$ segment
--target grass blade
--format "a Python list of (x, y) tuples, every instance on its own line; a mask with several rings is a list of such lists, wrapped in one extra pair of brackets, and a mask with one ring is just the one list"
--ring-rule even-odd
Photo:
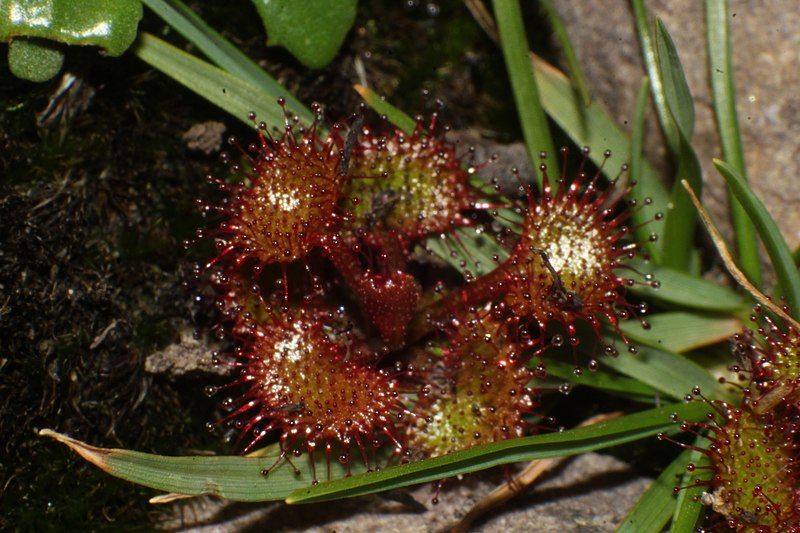
[(294, 492), (287, 499), (287, 503), (304, 503), (350, 497), (373, 493), (446, 478), (509, 463), (575, 455), (653, 436), (661, 432), (673, 432), (678, 430), (677, 425), (669, 419), (672, 414), (676, 414), (683, 420), (701, 420), (710, 408), (699, 401), (681, 404), (674, 404), (629, 415), (605, 422), (566, 431), (516, 439), (479, 446), (447, 455), (321, 484)]
[[(264, 501), (284, 499), (294, 490), (311, 485), (313, 478), (309, 462), (306, 457), (293, 461), (300, 473), (296, 475), (292, 467), (284, 462), (272, 470), (267, 477), (261, 474), (262, 469), (271, 467), (276, 461), (280, 453), (278, 446), (274, 447), (262, 457), (222, 456), (190, 456), (180, 457), (164, 456), (120, 449), (98, 448), (45, 428), (38, 433), (64, 444), (88, 461), (109, 474), (141, 485), (163, 491), (186, 495), (214, 495), (237, 501)], [(343, 477), (346, 473), (345, 467), (334, 459), (330, 465), (332, 478)], [(322, 476), (326, 476), (325, 459), (318, 461), (317, 471)], [(358, 461), (352, 461), (353, 472), (363, 472), (366, 468)]]
[(630, 175), (635, 177), (640, 175), (642, 172), (643, 161), (644, 157), (643, 152), (645, 124), (647, 105), (649, 98), (649, 79), (645, 77), (642, 81), (637, 97), (630, 147)]
[[(682, 399), (690, 392), (693, 387), (700, 387), (706, 396), (713, 399), (727, 397), (727, 393), (718, 382), (706, 369), (684, 356), (675, 353), (644, 346), (638, 346), (638, 354), (623, 353), (616, 357), (603, 357), (599, 359), (601, 363), (621, 373), (648, 385), (657, 390), (675, 399)], [(610, 343), (614, 339), (606, 337), (606, 341)]]
[(660, 288), (654, 288), (648, 285), (635, 285), (627, 289), (635, 294), (677, 306), (707, 311), (734, 314), (741, 312), (748, 304), (745, 299), (728, 287), (705, 280), (668, 267), (638, 261), (631, 264), (637, 271), (651, 273), (660, 284)]
[(673, 489), (677, 484), (690, 461), (691, 451), (687, 450), (679, 455), (670, 465), (666, 467), (628, 513), (617, 530), (617, 533), (660, 533), (673, 516), (677, 503), (677, 499), (673, 493)]
[(591, 99), (585, 75), (576, 55), (573, 47), (562, 21), (555, 8), (551, 0), (539, 0), (540, 5), (547, 17), (548, 21), (565, 58), (572, 82), (573, 87), (584, 106), (588, 106), (591, 102)]
[(260, 120), (271, 126), (282, 127), (284, 119), (283, 111), (273, 96), (239, 77), (223, 70), (177, 48), (150, 34), (142, 33), (135, 47), (134, 53), (144, 61), (248, 125), (253, 125), (248, 118), (248, 112), (255, 112)]
[(680, 270), (687, 270), (691, 260), (696, 222), (696, 214), (688, 194), (680, 183), (684, 180), (688, 181), (699, 194), (702, 189), (702, 170), (691, 143), (694, 126), (694, 110), (692, 98), (678, 54), (673, 41), (662, 21), (657, 18), (656, 25), (656, 39), (659, 65), (665, 99), (677, 132), (677, 172), (671, 196), (671, 205), (666, 214), (662, 251), (664, 264)]
[(548, 376), (564, 380), (576, 386), (585, 386), (634, 399), (644, 403), (650, 403), (660, 394), (655, 389), (634, 379), (601, 369), (588, 372), (582, 372), (580, 376), (576, 376), (574, 371), (575, 366), (561, 360), (549, 357), (544, 360)]
[[(685, 472), (680, 484), (683, 488), (678, 495), (670, 531), (676, 533), (691, 533), (695, 532), (707, 508), (701, 501), (700, 496), (708, 488), (702, 485), (698, 486), (694, 484), (694, 480), (704, 475), (706, 471), (703, 467), (709, 466), (710, 462), (705, 454), (697, 451), (690, 451), (687, 463), (692, 463), (699, 467), (693, 472)], [(701, 447), (707, 447), (708, 443), (704, 438), (698, 438), (694, 445)]]
[[(746, 181), (747, 177), (736, 108), (736, 101), (729, 26), (727, 0), (705, 0), (710, 81), (713, 97), (713, 102), (721, 144), (723, 157)], [(761, 287), (761, 268), (755, 230), (743, 207), (733, 193), (729, 191), (731, 216), (736, 236), (736, 246), (740, 268), (755, 286)]]
[(669, 110), (659, 67), (656, 48), (651, 34), (647, 11), (643, 0), (632, 0), (635, 21), (645, 66), (650, 82), (654, 104), (664, 134), (668, 145), (673, 153), (677, 153), (678, 147), (677, 133), (673, 126), (673, 120)]
[(238, 48), (208, 25), (193, 11), (180, 0), (143, 0), (143, 3), (197, 48), (217, 66), (259, 88), (274, 101), (279, 97), (285, 98), (287, 109), (301, 117), (307, 124), (314, 120), (314, 114), (278, 82)]
[(503, 53), (511, 84), (529, 157), (536, 171), (536, 179), (541, 189), (542, 175), (538, 169), (539, 153), (543, 151), (555, 159), (556, 154), (546, 117), (540, 101), (539, 92), (529, 57), (529, 50), (519, 0), (492, 0)]
[[(499, 245), (495, 239), (484, 233), (478, 233), (475, 228), (469, 227), (456, 229), (456, 239), (445, 235), (429, 237), (425, 243), (425, 248), (433, 253), (469, 279), (485, 274), (495, 269), (497, 265), (508, 257), (508, 252)], [(493, 260), (496, 254), (498, 261)]]
[(752, 192), (747, 183), (734, 167), (725, 162), (714, 159), (714, 165), (727, 182), (728, 186), (742, 205), (757, 231), (766, 249), (776, 273), (781, 289), (794, 316), (800, 316), (800, 275), (789, 248), (778, 227), (758, 197)]
[(354, 88), (368, 106), (380, 115), (385, 117), (393, 124), (407, 134), (411, 134), (414, 130), (416, 126), (416, 121), (411, 117), (401, 110), (388, 102), (385, 98), (380, 96), (369, 88), (356, 84)]
[(738, 319), (729, 317), (716, 317), (694, 313), (680, 312), (667, 312), (649, 315), (645, 318), (650, 325), (650, 329), (644, 329), (637, 321), (625, 321), (620, 323), (620, 328), (625, 335), (635, 342), (656, 348), (676, 353), (682, 353), (705, 346), (725, 341), (741, 330), (743, 325)]
[(666, 212), (661, 250), (662, 261), (665, 265), (681, 271), (690, 271), (690, 265), (692, 260), (694, 236), (696, 227), (696, 216), (689, 197), (680, 184), (684, 180), (690, 182), (696, 190), (702, 189), (702, 170), (694, 150), (683, 135), (679, 134), (678, 168), (670, 201), (670, 207)]
[(686, 80), (684, 71), (674, 43), (662, 20), (656, 18), (656, 40), (658, 61), (667, 107), (672, 117), (675, 127), (688, 139), (692, 139), (695, 119), (693, 100)]

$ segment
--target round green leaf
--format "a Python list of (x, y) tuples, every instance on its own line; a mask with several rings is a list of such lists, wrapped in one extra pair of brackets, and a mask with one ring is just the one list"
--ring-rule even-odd
[(18, 36), (37, 37), (74, 45), (92, 45), (102, 47), (110, 56), (119, 56), (131, 45), (137, 34), (137, 27), (142, 14), (142, 5), (140, 0), (39, 0), (34, 2), (29, 0), (0, 0), (0, 40), (7, 40)]
[(335, 56), (355, 20), (357, 0), (337, 0), (333, 2), (329, 0), (253, 0), (266, 28), (269, 44), (283, 46), (302, 63), (311, 68), (319, 68), (328, 64)]

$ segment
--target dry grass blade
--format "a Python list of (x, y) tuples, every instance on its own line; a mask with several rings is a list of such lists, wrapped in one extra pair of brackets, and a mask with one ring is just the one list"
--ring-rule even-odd
[(89, 445), (67, 436), (46, 428), (38, 431), (38, 436), (47, 437), (52, 439), (67, 446), (86, 460), (106, 472), (109, 472), (109, 467), (105, 459), (109, 453), (109, 450), (104, 449)]
[(199, 496), (195, 495), (187, 495), (175, 493), (167, 493), (159, 495), (153, 497), (148, 500), (149, 503), (155, 505), (167, 504), (172, 503), (176, 501), (195, 498)]
[[(569, 458), (564, 456), (557, 458), (537, 460), (532, 461), (512, 480), (498, 487), (474, 505), (462, 519), (451, 529), (449, 533), (465, 533), (476, 519), (524, 491), (545, 473)], [(582, 427), (611, 420), (622, 416), (623, 412), (613, 412), (596, 415), (585, 420), (577, 427)]]
[(464, 0), (465, 5), (475, 20), (488, 36), (495, 44), (499, 44), (499, 36), (497, 27), (492, 16), (489, 11), (481, 0)]
[(738, 267), (722, 236), (710, 216), (701, 203), (691, 186), (686, 180), (682, 180), (682, 186), (687, 190), (723, 261), (727, 269), (733, 278), (757, 300), (771, 311), (784, 320), (794, 328), (800, 329), (800, 323), (792, 317), (779, 306), (774, 303), (771, 299), (752, 284)]

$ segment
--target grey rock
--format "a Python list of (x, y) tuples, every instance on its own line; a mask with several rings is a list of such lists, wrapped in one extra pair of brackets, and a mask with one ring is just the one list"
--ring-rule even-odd
[(476, 130), (459, 130), (449, 133), (447, 139), (456, 144), (459, 153), (467, 152), (468, 148), (474, 148), (474, 163), (477, 168), (477, 175), (487, 183), (496, 179), (501, 191), (506, 194), (517, 193), (520, 185), (519, 179), (514, 175), (514, 168), (519, 174), (521, 179), (529, 179), (533, 174), (533, 169), (524, 143), (520, 142), (505, 144), (498, 143), (491, 140), (482, 138)]
[(190, 150), (200, 151), (208, 155), (219, 150), (223, 141), (223, 137), (226, 127), (222, 122), (216, 121), (209, 121), (195, 124), (181, 136)]
[(173, 377), (177, 377), (196, 372), (209, 374), (224, 375), (229, 374), (228, 369), (221, 365), (213, 365), (212, 360), (212, 353), (219, 348), (216, 344), (208, 344), (204, 339), (197, 340), (190, 329), (186, 328), (181, 331), (180, 341), (150, 355), (145, 359), (145, 371), (152, 374), (167, 374)]

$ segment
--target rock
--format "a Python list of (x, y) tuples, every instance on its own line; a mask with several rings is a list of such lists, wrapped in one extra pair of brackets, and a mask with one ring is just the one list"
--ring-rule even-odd
[(206, 122), (195, 124), (187, 131), (182, 136), (182, 138), (190, 150), (200, 151), (208, 155), (219, 150), (222, 144), (222, 137), (227, 127), (221, 122), (215, 120)]
[(155, 352), (145, 359), (145, 371), (152, 374), (168, 374), (173, 377), (178, 377), (195, 372), (199, 372), (208, 374), (227, 375), (229, 370), (223, 365), (213, 365), (212, 360), (212, 354), (219, 347), (207, 343), (203, 340), (196, 339), (192, 331), (188, 328), (182, 330), (180, 336), (180, 342), (172, 344), (162, 350)]
[(503, 144), (482, 138), (476, 130), (457, 130), (449, 133), (447, 139), (457, 145), (459, 154), (466, 153), (469, 148), (474, 148), (474, 163), (477, 168), (477, 175), (488, 183), (491, 179), (496, 179), (504, 194), (518, 194), (520, 182), (514, 174), (513, 169), (518, 171), (522, 179), (529, 179), (534, 173), (524, 142), (518, 142)]

